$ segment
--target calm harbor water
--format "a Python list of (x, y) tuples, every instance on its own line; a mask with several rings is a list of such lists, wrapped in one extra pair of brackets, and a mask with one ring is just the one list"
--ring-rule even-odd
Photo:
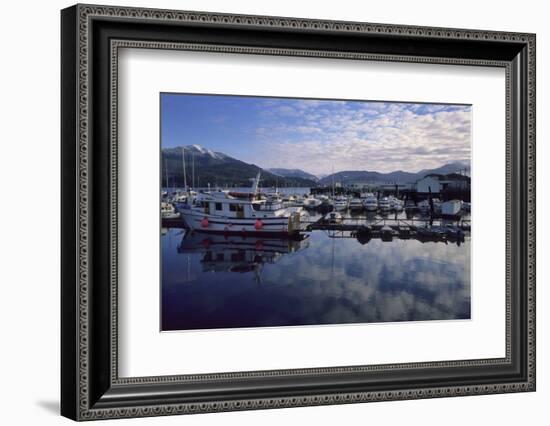
[(361, 242), (354, 238), (332, 238), (340, 236), (329, 231), (313, 231), (300, 241), (188, 233), (180, 229), (163, 230), (161, 239), (162, 257), (162, 331), (177, 330), (277, 326), (461, 319), (470, 319), (470, 236), (460, 243), (392, 239), (386, 242), (376, 239)]

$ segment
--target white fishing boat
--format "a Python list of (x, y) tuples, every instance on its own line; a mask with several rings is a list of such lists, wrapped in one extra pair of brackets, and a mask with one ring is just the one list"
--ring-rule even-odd
[(333, 205), (333, 201), (326, 195), (318, 195), (316, 198), (320, 201), (322, 206), (329, 206)]
[(350, 200), (349, 205), (349, 209), (356, 212), (358, 211), (362, 211), (364, 208), (363, 201), (361, 198), (357, 197), (354, 197)]
[(349, 200), (347, 197), (343, 196), (338, 196), (334, 198), (333, 203), (334, 209), (337, 211), (343, 211), (348, 209), (349, 205)]
[(460, 200), (455, 199), (453, 200), (446, 201), (442, 203), (442, 208), (441, 213), (442, 215), (451, 216), (455, 216), (459, 214), (461, 210), (462, 206), (462, 201)]
[(378, 201), (375, 195), (374, 194), (370, 194), (364, 199), (363, 203), (366, 210), (371, 212), (379, 210), (378, 209)]
[(300, 208), (288, 209), (279, 202), (269, 202), (259, 196), (258, 189), (260, 174), (259, 172), (253, 184), (253, 192), (240, 194), (228, 191), (209, 191), (199, 193), (192, 204), (181, 210), (182, 215), (189, 228), (195, 231), (214, 233), (222, 233), (231, 234), (235, 233), (250, 234), (269, 234), (286, 236), (296, 234), (305, 229), (307, 213)]
[(333, 224), (340, 223), (343, 221), (343, 215), (336, 211), (334, 211), (326, 214), (323, 218), (325, 222)]
[(322, 201), (310, 195), (310, 196), (304, 198), (303, 203), (303, 207), (311, 210), (316, 209), (320, 207), (322, 203)]
[(392, 208), (392, 204), (389, 198), (387, 197), (383, 197), (379, 200), (378, 205), (379, 203), (379, 209), (386, 212), (391, 210)]
[(268, 202), (279, 202), (277, 203), (283, 202), (283, 197), (278, 191), (278, 189), (273, 190), (275, 191), (271, 191), (263, 193), (263, 194)]
[(180, 214), (176, 209), (172, 203), (162, 202), (161, 203), (161, 217), (164, 219), (176, 219), (180, 217)]
[(401, 200), (397, 198), (392, 196), (390, 199), (392, 206), (392, 210), (394, 210), (397, 212), (399, 212), (403, 210), (404, 208), (404, 202)]

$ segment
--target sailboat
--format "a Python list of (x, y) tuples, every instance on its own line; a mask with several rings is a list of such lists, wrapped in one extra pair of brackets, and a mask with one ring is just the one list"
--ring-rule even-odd
[(332, 203), (335, 211), (343, 211), (348, 209), (349, 205), (349, 201), (348, 197), (342, 195), (336, 196), (335, 195), (335, 189), (334, 172), (334, 168), (332, 168)]

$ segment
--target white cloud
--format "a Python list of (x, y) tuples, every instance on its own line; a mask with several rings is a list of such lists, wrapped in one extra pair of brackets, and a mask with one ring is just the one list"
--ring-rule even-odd
[[(304, 100), (270, 109), (269, 123), (263, 123), (262, 128), (267, 129), (260, 135), (262, 144), (268, 147), (272, 155), (255, 161), (265, 167), (287, 167), (291, 164), (313, 173), (329, 173), (333, 166), (335, 171), (344, 170), (371, 170), (386, 172), (397, 170), (416, 171), (426, 168), (438, 167), (445, 163), (470, 158), (471, 124), (471, 107), (459, 106), (371, 102), (360, 104), (352, 102), (329, 102)], [(289, 123), (289, 114), (294, 118)]]

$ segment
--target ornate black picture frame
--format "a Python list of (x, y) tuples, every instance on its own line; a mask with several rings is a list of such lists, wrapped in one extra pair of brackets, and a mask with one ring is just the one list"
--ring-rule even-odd
[[(531, 34), (284, 18), (83, 5), (77, 5), (61, 11), (62, 97), (62, 275), (61, 292), (62, 340), (61, 413), (74, 420), (148, 416), (390, 400), (529, 391), (535, 391), (535, 35)], [(368, 60), (502, 67), (506, 70), (506, 178), (506, 261), (506, 354), (505, 358), (421, 363), (353, 366), (329, 366), (325, 368), (172, 376), (120, 378), (118, 374), (117, 281), (117, 54), (120, 47), (172, 49)]]

